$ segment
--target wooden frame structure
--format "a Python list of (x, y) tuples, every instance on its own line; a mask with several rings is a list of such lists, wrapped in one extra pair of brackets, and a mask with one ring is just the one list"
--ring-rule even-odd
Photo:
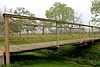
[[(3, 14), (4, 20), (4, 24), (3, 22), (4, 26), (4, 33), (5, 47), (5, 52), (6, 60), (6, 64), (9, 65), (10, 63), (10, 59), (9, 46), (9, 18), (17, 18), (24, 19), (35, 20), (46, 21), (51, 22), (55, 22), (56, 24), (56, 26), (40, 25), (28, 24), (14, 24), (14, 23), (11, 25), (17, 25), (15, 26), (19, 25), (18, 26), (22, 25), (29, 26), (36, 26), (49, 27), (56, 27), (56, 31), (57, 41), (56, 39), (57, 43), (57, 47), (59, 47), (58, 43), (59, 39), (59, 34), (57, 33), (59, 33), (58, 29), (61, 28), (68, 28), (70, 27), (66, 27), (58, 26), (59, 23), (64, 24), (70, 24), (80, 26), (85, 26), (91, 28), (92, 28), (92, 32), (93, 32), (93, 28), (98, 28), (100, 31), (100, 27), (93, 26), (81, 24), (73, 23), (65, 22), (67, 21), (55, 20), (48, 19), (33, 17), (24, 16), (9, 14)], [(82, 29), (79, 28), (81, 32)], [(72, 28), (75, 29), (77, 28)], [(83, 40), (79, 40), (81, 41)], [(16, 21), (15, 20), (15, 22), (16, 22)], [(1, 24), (2, 24), (2, 23), (1, 22)], [(81, 36), (81, 35), (80, 34), (80, 36)], [(81, 43), (82, 42), (80, 42), (80, 43)]]

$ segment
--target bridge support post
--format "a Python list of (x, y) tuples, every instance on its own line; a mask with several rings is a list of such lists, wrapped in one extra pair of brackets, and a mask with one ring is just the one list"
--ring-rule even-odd
[(58, 23), (56, 21), (56, 29), (57, 41), (57, 47), (59, 47), (59, 42), (58, 44), (59, 38), (58, 39), (59, 34), (58, 36), (59, 32), (58, 34), (59, 27), (58, 29)]
[(94, 36), (93, 27), (91, 27), (92, 29), (92, 43), (94, 43)]
[(9, 47), (9, 43), (8, 45), (9, 41), (9, 28), (8, 30), (9, 26), (8, 24), (9, 20), (9, 17), (4, 14), (3, 16), (4, 18), (4, 37), (5, 41), (4, 39), (5, 43), (4, 41), (5, 46), (4, 44), (5, 48), (5, 52), (6, 60), (6, 64), (9, 65), (10, 63), (10, 58)]
[[(89, 27), (89, 37), (90, 39), (90, 28), (92, 27)], [(89, 22), (89, 26), (90, 26), (90, 20)]]
[(80, 41), (80, 45), (82, 42), (82, 32), (81, 25), (79, 25), (79, 32), (80, 36), (79, 34)]
[[(98, 35), (100, 34), (100, 27), (99, 30)], [(99, 37), (100, 39), (100, 36), (97, 37)]]
[(45, 27), (43, 25), (42, 34), (43, 35), (45, 35)]

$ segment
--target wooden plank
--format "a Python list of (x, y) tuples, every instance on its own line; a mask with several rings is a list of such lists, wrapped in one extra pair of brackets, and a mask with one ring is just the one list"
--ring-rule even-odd
[[(37, 43), (29, 44), (15, 45), (11, 45), (10, 48), (10, 53), (13, 53), (27, 51), (31, 50), (44, 49), (45, 48), (57, 46), (57, 41), (52, 41), (54, 42), (47, 42)], [(77, 44), (81, 43), (75, 40), (64, 40), (62, 41), (58, 41), (59, 43), (58, 44), (59, 46), (63, 46), (67, 45), (79, 43)], [(92, 38), (88, 38), (82, 41), (86, 42), (92, 42)], [(4, 47), (0, 47), (1, 50), (4, 51)], [(95, 38), (94, 41), (99, 40), (100, 40), (100, 39)]]
[(45, 21), (52, 22), (56, 22), (54, 23), (58, 22), (56, 23), (69, 24), (78, 25), (85, 26), (89, 27), (100, 28), (100, 27), (87, 25), (75, 23), (71, 23), (66, 21), (58, 20), (47, 19), (43, 18), (31, 17), (18, 15), (8, 14), (3, 14), (3, 16), (6, 16), (12, 18), (18, 18), (23, 19), (36, 20)]
[[(49, 25), (45, 25), (35, 24), (31, 24), (21, 23), (17, 22), (18, 23), (10, 23), (9, 25), (22, 26), (32, 26), (39, 27), (37, 26), (44, 27), (48, 27), (48, 28), (52, 27), (56, 27), (57, 26)], [(76, 27), (72, 28), (67, 26), (61, 27), (63, 26), (58, 26), (60, 28), (64, 28), (75, 29), (80, 29), (78, 28), (74, 28)], [(0, 25), (1, 25), (5, 23), (1, 23)], [(13, 21), (15, 22), (17, 21)]]

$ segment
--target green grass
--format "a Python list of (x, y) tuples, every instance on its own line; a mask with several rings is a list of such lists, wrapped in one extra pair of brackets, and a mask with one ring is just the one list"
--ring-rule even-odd
[[(20, 36), (20, 35), (17, 34), (15, 35), (14, 36), (12, 39), (10, 35), (9, 40), (9, 45), (13, 45), (26, 44), (36, 43), (43, 42), (47, 42), (56, 41), (57, 39), (57, 38), (56, 34), (47, 34), (43, 35), (39, 34), (31, 35), (31, 34), (28, 36), (24, 34)], [(74, 39), (68, 35), (64, 34), (62, 34), (59, 36), (59, 40), (69, 40)], [(4, 45), (4, 40), (2, 38), (0, 41), (0, 46)]]
[(97, 43), (96, 44), (84, 46), (77, 46), (73, 45), (65, 46), (60, 47), (58, 50), (46, 50), (48, 49), (38, 50), (33, 52), (29, 52), (16, 54), (12, 54), (11, 57), (11, 65), (9, 66), (2, 66), (5, 67), (100, 67), (100, 49), (97, 49), (97, 47), (100, 47), (100, 45), (99, 45), (100, 43)]
[[(77, 45), (77, 44), (75, 45), (63, 46), (56, 50), (57, 49), (53, 50), (46, 50), (48, 49), (38, 50), (33, 52), (29, 52), (16, 54), (11, 54), (11, 64), (8, 66), (3, 65), (3, 67), (100, 67), (100, 43), (97, 43), (93, 45), (81, 46)], [(36, 34), (38, 35), (33, 36), (35, 35), (29, 35), (29, 37), (25, 36), (27, 35), (22, 35), (22, 36), (20, 39), (18, 35), (18, 37), (15, 37), (15, 39), (10, 40), (9, 44), (11, 45), (15, 44), (17, 45), (21, 44), (34, 43), (44, 42), (51, 41), (56, 41), (56, 35), (52, 34), (48, 35), (40, 35)], [(58, 36), (60, 37), (59, 40), (69, 40), (73, 39), (73, 38), (67, 35), (63, 34), (64, 35)], [(4, 43), (3, 41), (5, 40), (0, 40), (0, 45), (1, 47)], [(77, 34), (73, 35), (77, 38), (79, 38), (79, 36)], [(48, 40), (45, 40), (46, 38)], [(44, 37), (45, 39), (43, 39)]]
[(4, 44), (4, 40), (0, 40), (0, 46), (3, 46)]
[[(9, 36), (9, 45), (19, 45), (19, 44), (31, 44), (31, 43), (39, 43), (39, 42), (51, 42), (51, 41), (56, 41), (57, 40), (57, 37), (56, 34), (45, 34), (45, 35), (41, 35), (41, 34), (35, 34), (35, 35), (29, 34), (28, 36), (26, 34), (19, 35), (19, 34), (14, 34), (14, 37), (12, 38), (12, 36), (11, 35)], [(59, 36), (58, 36), (59, 38), (58, 38), (59, 40), (72, 40), (72, 39), (79, 39), (80, 38), (80, 34), (72, 34), (73, 35), (73, 37), (71, 35), (68, 35), (68, 34), (59, 34)], [(2, 46), (5, 43), (3, 42), (4, 40), (3, 39), (0, 39), (0, 46)], [(88, 38), (89, 37), (88, 34), (85, 35), (84, 38)], [(99, 36), (99, 35), (96, 35), (95, 37)], [(92, 37), (92, 36), (91, 36)], [(2, 38), (3, 38), (3, 37)], [(73, 37), (74, 37), (74, 38)]]

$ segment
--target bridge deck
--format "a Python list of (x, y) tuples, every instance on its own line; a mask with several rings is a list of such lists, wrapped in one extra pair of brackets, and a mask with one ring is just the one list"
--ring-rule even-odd
[[(41, 43), (29, 44), (17, 45), (13, 45), (9, 46), (10, 53), (21, 52), (25, 51), (34, 50), (46, 48), (50, 47), (57, 46), (57, 42), (55, 41), (51, 42), (45, 42)], [(80, 43), (76, 40), (62, 40), (64, 41), (59, 41), (59, 46), (62, 46), (71, 44)], [(93, 41), (91, 38), (88, 38), (82, 41), (86, 42), (90, 42)], [(1, 49), (4, 53), (5, 49), (4, 51), (4, 46), (2, 46), (1, 48), (0, 46), (0, 51)], [(98, 40), (100, 40), (100, 39), (96, 38), (95, 37), (94, 41)]]

